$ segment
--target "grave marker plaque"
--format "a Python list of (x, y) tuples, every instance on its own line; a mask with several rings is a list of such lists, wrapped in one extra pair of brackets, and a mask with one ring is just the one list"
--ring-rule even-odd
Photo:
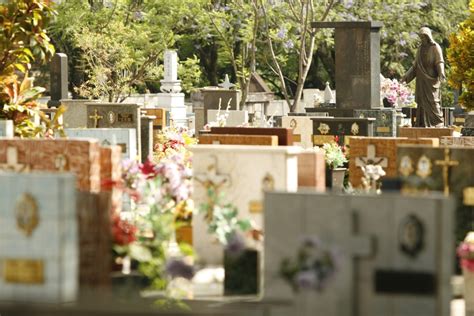
[(60, 99), (68, 99), (68, 59), (66, 54), (60, 53), (56, 53), (53, 57), (51, 61), (50, 68), (50, 92), (51, 98), (48, 102), (48, 107), (57, 107), (61, 104)]

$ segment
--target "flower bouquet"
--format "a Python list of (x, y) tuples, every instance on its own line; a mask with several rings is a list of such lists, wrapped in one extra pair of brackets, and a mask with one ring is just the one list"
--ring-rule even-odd
[(466, 307), (466, 312), (474, 312), (474, 232), (469, 232), (464, 241), (460, 243), (457, 249), (457, 254), (460, 260), (460, 264), (463, 271), (464, 281), (464, 296)]
[(392, 107), (397, 108), (405, 106), (414, 106), (414, 95), (410, 88), (406, 84), (402, 83), (395, 79), (390, 79), (381, 77), (381, 98), (387, 100), (389, 106)]
[(284, 258), (280, 264), (280, 275), (292, 288), (296, 292), (307, 290), (323, 291), (337, 272), (339, 264), (339, 256), (338, 252), (323, 245), (319, 238), (312, 236), (308, 236), (303, 239), (295, 257), (291, 258)]

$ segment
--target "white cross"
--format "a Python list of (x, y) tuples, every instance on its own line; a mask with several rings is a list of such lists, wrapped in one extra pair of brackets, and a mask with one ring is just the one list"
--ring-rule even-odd
[(232, 83), (231, 83), (229, 79), (229, 77), (226, 73), (224, 82), (218, 85), (220, 87), (226, 89), (230, 89), (234, 87), (236, 85)]
[(7, 150), (7, 162), (5, 163), (0, 164), (0, 170), (5, 170), (18, 172), (29, 171), (30, 167), (28, 165), (24, 164), (19, 164), (18, 161), (18, 151), (16, 147), (8, 147)]
[(367, 157), (356, 157), (356, 166), (359, 167), (364, 167), (368, 165), (379, 165), (384, 168), (386, 168), (388, 164), (388, 159), (385, 157), (376, 157), (376, 150), (375, 145), (371, 144), (370, 143), (367, 147)]

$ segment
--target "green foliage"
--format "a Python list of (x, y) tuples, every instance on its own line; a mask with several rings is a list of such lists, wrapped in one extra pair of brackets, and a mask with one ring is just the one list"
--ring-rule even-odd
[(205, 214), (208, 225), (208, 232), (214, 235), (221, 244), (226, 245), (230, 242), (237, 232), (248, 232), (251, 228), (251, 223), (247, 220), (238, 219), (238, 210), (236, 206), (230, 203), (223, 203), (224, 194), (218, 192), (218, 190), (214, 187), (210, 185), (207, 189), (208, 202), (200, 205), (199, 212)]
[(23, 73), (30, 69), (32, 63), (35, 59), (43, 62), (53, 55), (55, 50), (45, 29), (46, 26), (54, 16), (54, 12), (48, 4), (49, 1), (39, 0), (9, 0), (4, 4), (0, 5), (0, 80), (11, 75), (16, 71)]
[(455, 89), (463, 91), (459, 99), (459, 103), (468, 110), (474, 110), (474, 0), (470, 0), (470, 17), (460, 24), (458, 32), (450, 36), (450, 47), (447, 56), (451, 66), (448, 79), (449, 84)]

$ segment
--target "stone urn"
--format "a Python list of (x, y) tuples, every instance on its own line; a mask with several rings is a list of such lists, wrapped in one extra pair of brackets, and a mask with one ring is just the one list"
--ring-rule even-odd
[(335, 168), (333, 169), (326, 167), (326, 187), (338, 191), (342, 191), (344, 186), (344, 180), (347, 169), (348, 168)]
[[(466, 315), (474, 315), (474, 263), (472, 263), (470, 267), (466, 267), (464, 264), (462, 268), (464, 280), (464, 295)], [(474, 245), (474, 231), (468, 233), (464, 241), (465, 243), (469, 244)], [(474, 259), (470, 260), (474, 261)]]

